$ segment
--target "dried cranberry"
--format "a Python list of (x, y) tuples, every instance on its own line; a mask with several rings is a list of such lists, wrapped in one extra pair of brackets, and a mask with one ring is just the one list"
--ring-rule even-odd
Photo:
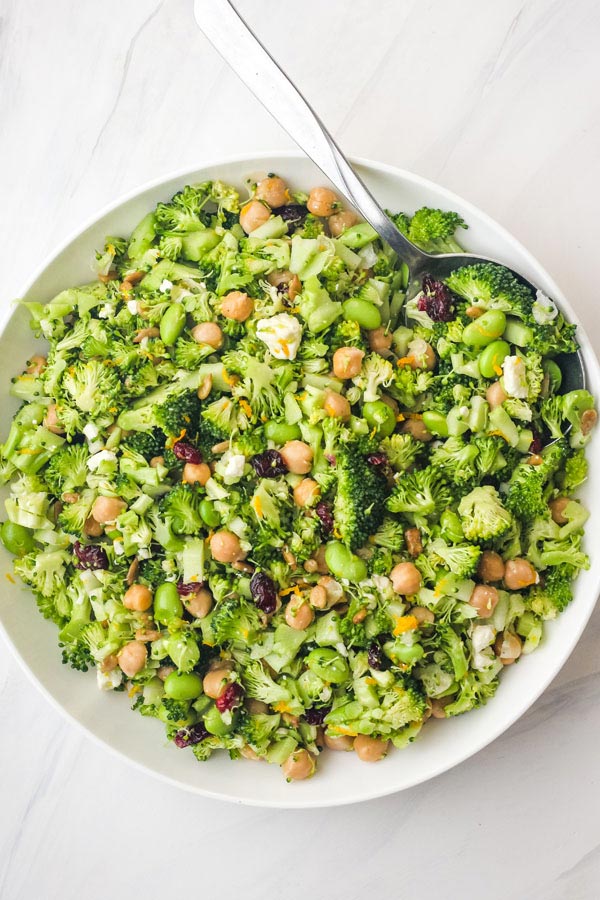
[(256, 605), (259, 609), (268, 615), (274, 613), (277, 607), (277, 590), (275, 584), (271, 578), (262, 571), (255, 572), (250, 581), (250, 591)]
[(377, 670), (384, 670), (387, 665), (387, 661), (383, 653), (381, 646), (378, 643), (374, 642), (369, 645), (368, 652), (368, 664), (370, 668)]
[(323, 500), (316, 505), (315, 511), (321, 522), (321, 526), (325, 534), (329, 534), (333, 532), (334, 524), (334, 519), (332, 510), (330, 505)]
[(233, 709), (241, 704), (243, 693), (242, 687), (238, 683), (233, 683), (228, 685), (224, 692), (216, 699), (215, 704), (218, 710), (222, 713)]
[(199, 743), (208, 737), (209, 733), (202, 722), (180, 729), (175, 733), (174, 742), (178, 748), (182, 748)]
[(177, 459), (187, 463), (198, 464), (202, 463), (202, 457), (198, 449), (191, 444), (183, 441), (177, 441), (173, 446), (173, 452)]
[(539, 434), (535, 434), (528, 451), (532, 454), (540, 454), (543, 448), (543, 444), (541, 436)]
[(309, 213), (305, 206), (298, 204), (288, 204), (277, 209), (277, 212), (290, 227), (295, 228), (301, 226)]
[(182, 582), (178, 582), (176, 586), (178, 594), (181, 596), (186, 596), (192, 594), (198, 593), (201, 589), (205, 587), (205, 582), (186, 583)]
[(75, 541), (73, 549), (78, 561), (75, 565), (76, 569), (87, 570), (108, 569), (108, 559), (104, 548), (98, 545), (82, 545), (79, 541)]
[(418, 302), (418, 309), (426, 312), (433, 321), (444, 322), (450, 321), (454, 318), (455, 314), (453, 307), (453, 296), (451, 292), (445, 284), (432, 278), (432, 276), (426, 275), (423, 279), (422, 285), (423, 293)]
[(305, 711), (304, 718), (308, 725), (318, 726), (323, 724), (325, 718), (331, 710), (330, 706), (318, 708), (311, 708)]
[(367, 461), (369, 464), (377, 467), (387, 465), (388, 461), (386, 454), (381, 452), (372, 453), (367, 456)]
[(280, 453), (274, 449), (270, 449), (254, 456), (249, 460), (257, 475), (262, 478), (270, 478), (285, 474), (288, 470)]

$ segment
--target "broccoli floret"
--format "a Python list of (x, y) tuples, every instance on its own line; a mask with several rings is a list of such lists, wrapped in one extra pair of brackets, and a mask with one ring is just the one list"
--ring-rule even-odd
[(400, 552), (404, 546), (404, 529), (403, 524), (391, 517), (386, 516), (375, 533), (369, 538), (369, 542), (376, 546), (388, 549), (394, 552)]
[(162, 565), (162, 559), (154, 557), (140, 561), (138, 573), (138, 578), (149, 586), (154, 589), (160, 584), (165, 581), (166, 573)]
[(376, 401), (379, 397), (382, 388), (389, 386), (394, 376), (394, 369), (392, 363), (378, 354), (372, 353), (363, 360), (360, 373), (352, 379), (354, 384), (362, 390), (363, 394), (363, 400), (366, 402)]
[(573, 598), (572, 583), (576, 573), (574, 567), (567, 565), (550, 567), (543, 576), (543, 581), (530, 590), (529, 598), (532, 610), (543, 619), (553, 619), (566, 608)]
[(260, 700), (265, 703), (272, 706), (280, 703), (284, 704), (289, 702), (293, 698), (287, 687), (274, 681), (272, 677), (267, 673), (259, 661), (252, 661), (242, 670), (242, 680), (248, 696)]
[(75, 535), (81, 535), (86, 521), (90, 515), (92, 505), (95, 499), (95, 492), (91, 490), (83, 490), (80, 494), (79, 499), (72, 503), (65, 504), (60, 513), (57, 520), (57, 524), (62, 530)]
[(379, 696), (377, 706), (366, 708), (356, 700), (344, 701), (333, 709), (324, 720), (328, 735), (335, 736), (350, 733), (387, 736), (400, 730), (408, 724), (421, 721), (426, 709), (426, 700), (416, 681), (406, 675), (403, 679), (399, 679)]
[(228, 439), (238, 430), (239, 412), (237, 405), (228, 396), (223, 396), (203, 408), (199, 425), (200, 444), (210, 446)]
[(205, 528), (199, 509), (203, 497), (194, 486), (186, 483), (180, 483), (161, 498), (159, 505), (160, 512), (164, 517), (167, 524), (175, 534), (195, 534)]
[(437, 538), (428, 545), (427, 553), (434, 566), (441, 565), (459, 577), (467, 578), (475, 572), (482, 550), (477, 546), (469, 544), (458, 544), (448, 545), (442, 538)]
[[(427, 389), (432, 404), (438, 410), (445, 414), (458, 403), (466, 403), (470, 399), (474, 384), (473, 379), (466, 375), (461, 375), (452, 370), (447, 372), (442, 371), (431, 379)], [(445, 368), (446, 361), (444, 359), (440, 364), (440, 369)]]
[(506, 503), (507, 508), (515, 515), (521, 519), (528, 520), (543, 514), (547, 506), (546, 499), (544, 495), (545, 488), (553, 474), (560, 468), (567, 454), (567, 449), (565, 441), (559, 441), (546, 448), (542, 454), (543, 464), (535, 466), (527, 462), (522, 462), (515, 467), (510, 480)]
[(87, 447), (81, 443), (76, 445), (63, 445), (53, 455), (44, 471), (43, 476), (53, 493), (57, 496), (66, 491), (70, 491), (82, 487), (86, 482), (89, 471), (87, 467), (87, 461), (89, 454)]
[(250, 715), (243, 712), (236, 730), (252, 748), (260, 755), (264, 755), (269, 745), (273, 739), (276, 731), (280, 724), (281, 718), (278, 714), (271, 715), (265, 714)]
[(165, 714), (165, 718), (170, 722), (177, 723), (185, 721), (188, 717), (189, 713), (189, 703), (185, 701), (177, 700), (163, 696), (161, 704)]
[(301, 230), (297, 231), (297, 234), (304, 238), (316, 238), (323, 234), (325, 229), (324, 222), (315, 216), (309, 213), (305, 218), (303, 226)]
[(478, 455), (476, 461), (478, 471), (481, 476), (494, 475), (507, 466), (507, 460), (504, 454), (504, 450), (506, 443), (502, 438), (495, 436), (490, 436), (487, 435), (474, 437), (472, 441), (478, 450)]
[(514, 277), (508, 269), (493, 263), (480, 263), (457, 269), (446, 279), (446, 283), (454, 293), (467, 300), (470, 305), (477, 305), (490, 309), (500, 309), (524, 319), (530, 320), (533, 301), (531, 291)]
[(449, 438), (432, 451), (430, 458), (430, 465), (439, 468), (447, 478), (457, 484), (466, 484), (473, 480), (477, 474), (478, 469), (477, 464), (479, 453), (477, 445), (472, 442), (465, 442), (459, 435)]
[(80, 362), (69, 368), (63, 376), (62, 387), (73, 400), (77, 408), (84, 413), (92, 413), (96, 417), (109, 412), (115, 413), (122, 400), (122, 386), (120, 378), (114, 368), (95, 359), (84, 362)]
[(61, 646), (62, 663), (69, 666), (74, 669), (83, 672), (87, 672), (90, 667), (94, 667), (95, 663), (89, 646), (82, 640), (78, 639), (74, 643), (67, 645)]
[(180, 338), (176, 341), (173, 353), (173, 358), (175, 363), (179, 368), (193, 370), (197, 368), (205, 358), (216, 352), (214, 348), (208, 344), (204, 344), (182, 338)]
[(415, 440), (410, 434), (403, 434), (395, 433), (381, 441), (381, 449), (386, 455), (391, 466), (397, 471), (405, 471), (411, 467), (419, 456), (423, 451), (423, 443)]
[(391, 512), (400, 513), (410, 513), (414, 515), (428, 517), (440, 513), (451, 504), (452, 492), (441, 472), (433, 467), (427, 468), (404, 474), (397, 480), (394, 488), (387, 501), (387, 507)]
[(340, 634), (347, 648), (366, 648), (371, 640), (367, 636), (365, 625), (361, 622), (353, 622), (353, 617), (349, 612), (338, 622)]
[(65, 550), (54, 550), (41, 552), (34, 551), (14, 560), (15, 571), (24, 582), (32, 587), (35, 592), (47, 598), (54, 598), (63, 593), (67, 579), (66, 568), (70, 560), (70, 556)]
[(156, 423), (164, 432), (167, 436), (178, 437), (184, 432), (188, 435), (195, 436), (198, 429), (198, 420), (200, 408), (196, 393), (192, 391), (185, 392), (168, 397), (166, 401), (157, 407), (155, 412)]
[[(358, 323), (352, 320), (343, 320), (335, 323), (329, 331), (328, 336), (331, 354), (341, 347), (354, 346), (366, 352), (368, 347)], [(302, 346), (307, 342), (303, 341)]]
[[(408, 225), (408, 230), (405, 232), (410, 240), (428, 253), (460, 253), (464, 250), (456, 240), (454, 236), (458, 228), (468, 228), (461, 216), (455, 212), (423, 207), (415, 212)], [(401, 224), (405, 227), (405, 221), (400, 219)]]
[(393, 375), (393, 379), (389, 386), (388, 391), (400, 404), (404, 409), (413, 409), (421, 398), (424, 393), (428, 391), (434, 377), (432, 372), (419, 369), (415, 370), (409, 365), (404, 365), (397, 368)]
[(511, 513), (502, 505), (499, 494), (495, 488), (489, 485), (477, 487), (460, 500), (458, 511), (465, 536), (468, 540), (477, 542), (491, 540), (504, 534), (510, 527), (513, 521)]
[(577, 450), (569, 456), (564, 465), (564, 469), (557, 474), (556, 480), (562, 490), (567, 493), (571, 493), (578, 487), (586, 481), (588, 473), (588, 463), (583, 450)]
[(362, 546), (371, 534), (377, 531), (384, 518), (387, 483), (384, 475), (378, 471), (378, 467), (370, 465), (363, 456), (352, 444), (337, 451), (336, 462), (337, 489), (334, 504), (334, 528), (339, 534), (343, 542), (352, 550)]
[(144, 431), (134, 432), (126, 438), (122, 446), (142, 456), (148, 461), (157, 456), (163, 455), (165, 447), (165, 435), (160, 429), (156, 428), (151, 431), (143, 432)]
[(572, 522), (560, 527), (552, 520), (547, 509), (545, 515), (534, 519), (526, 535), (527, 545), (527, 557), (538, 571), (554, 566), (571, 566), (578, 569), (589, 567), (589, 560), (587, 556), (581, 549), (581, 545), (583, 534), (582, 526), (585, 521), (586, 512), (579, 504), (572, 502), (574, 515)]
[(453, 702), (445, 706), (444, 710), (446, 716), (455, 716), (484, 705), (495, 693), (498, 686), (498, 679), (493, 679), (488, 681), (484, 680), (485, 676), (481, 673), (469, 671), (461, 682), (458, 694)]
[(212, 617), (211, 624), (211, 630), (216, 644), (222, 645), (231, 642), (239, 642), (245, 645), (253, 644), (261, 628), (261, 621), (257, 607), (240, 597), (228, 597), (218, 605)]
[(277, 418), (283, 415), (283, 400), (286, 390), (294, 378), (295, 368), (287, 362), (279, 365), (264, 362), (236, 347), (236, 351), (223, 357), (223, 362), (227, 370), (240, 375), (240, 380), (233, 387), (234, 398), (243, 398), (249, 410), (246, 414), (254, 420)]

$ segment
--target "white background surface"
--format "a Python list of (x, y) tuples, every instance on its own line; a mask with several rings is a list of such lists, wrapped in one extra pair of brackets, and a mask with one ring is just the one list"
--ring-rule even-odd
[[(600, 710), (600, 609), (565, 669), (529, 714), (493, 745), (448, 774), (393, 798), (333, 811), (279, 812), (242, 808), (206, 801), (160, 784), (103, 751), (66, 723), (36, 692), (2, 646), (0, 652), (0, 897), (4, 900), (58, 900), (182, 896), (321, 898), (484, 898), (488, 900), (593, 900), (600, 896), (600, 783), (597, 775)], [(600, 7), (592, 0), (495, 0), (352, 0), (244, 0), (238, 5), (305, 93), (348, 152), (407, 167), (462, 194), (502, 222), (538, 256), (567, 292), (594, 341), (597, 317), (598, 187), (600, 180)], [(2, 250), (2, 302), (8, 303), (46, 253), (101, 206), (147, 180), (225, 154), (291, 147), (289, 140), (221, 62), (194, 27), (190, 0), (52, 0), (0, 0), (0, 246)]]

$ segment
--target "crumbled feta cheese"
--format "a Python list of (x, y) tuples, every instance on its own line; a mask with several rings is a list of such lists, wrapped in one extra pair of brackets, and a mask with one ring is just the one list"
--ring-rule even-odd
[(160, 292), (166, 293), (166, 292), (170, 291), (173, 286), (173, 283), (169, 280), (164, 278), (159, 287)]
[(552, 300), (540, 290), (538, 289), (536, 293), (536, 299), (532, 308), (532, 315), (537, 324), (542, 325), (546, 324), (554, 320), (558, 314), (558, 309)]
[(423, 338), (418, 337), (410, 341), (407, 346), (407, 356), (412, 358), (418, 362), (416, 363), (423, 364), (425, 361), (429, 345)]
[(137, 300), (133, 299), (128, 301), (127, 302), (127, 308), (132, 315), (136, 315), (138, 310), (138, 305)]
[(123, 674), (120, 668), (116, 667), (116, 668), (104, 673), (100, 668), (96, 668), (97, 684), (99, 689), (103, 691), (113, 690), (120, 686), (122, 682)]
[(510, 396), (519, 399), (526, 399), (528, 395), (528, 388), (525, 361), (519, 356), (506, 356), (502, 365), (505, 391)]
[(470, 408), (464, 405), (459, 408), (459, 412), (460, 416), (464, 418), (464, 417), (468, 416), (470, 412)]
[(96, 471), (103, 462), (116, 462), (117, 458), (116, 454), (114, 452), (107, 450), (102, 450), (90, 457), (87, 461), (87, 466), (90, 471)]
[(489, 625), (475, 625), (472, 630), (471, 639), (474, 652), (479, 652), (492, 644), (495, 639), (496, 633), (494, 628)]
[(107, 303), (101, 307), (98, 314), (99, 318), (104, 319), (108, 319), (115, 315), (115, 308), (113, 304)]
[(296, 356), (302, 338), (302, 326), (296, 317), (286, 313), (280, 313), (270, 318), (259, 320), (256, 327), (257, 337), (264, 342), (275, 359), (293, 360)]
[(225, 484), (229, 485), (234, 483), (241, 479), (243, 475), (246, 461), (244, 454), (236, 454), (231, 451), (226, 451), (216, 465), (216, 471), (220, 476)]
[(99, 430), (97, 426), (93, 423), (89, 422), (82, 429), (83, 433), (89, 441), (93, 440), (99, 435)]
[(124, 553), (124, 547), (122, 542), (117, 540), (113, 540), (113, 549), (116, 556), (122, 556)]
[(372, 242), (367, 244), (359, 250), (357, 251), (357, 255), (360, 257), (363, 268), (372, 268), (377, 262), (379, 258)]
[(373, 575), (372, 580), (375, 586), (379, 593), (383, 595), (387, 595), (391, 586), (392, 582), (387, 576), (381, 575)]

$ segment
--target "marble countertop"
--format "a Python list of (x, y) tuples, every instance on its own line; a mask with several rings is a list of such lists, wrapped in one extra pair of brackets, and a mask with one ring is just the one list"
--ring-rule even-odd
[[(28, 681), (3, 644), (0, 651), (0, 797), (0, 896), (5, 900), (93, 900), (137, 894), (150, 900), (184, 892), (256, 898), (280, 894), (288, 900), (308, 896), (357, 900), (366, 896), (430, 898), (480, 896), (490, 900), (595, 900), (600, 894), (600, 780), (596, 772), (600, 722), (600, 608), (566, 667), (528, 714), (498, 741), (453, 771), (394, 797), (344, 809), (292, 812), (240, 808), (191, 796), (156, 781), (102, 750), (61, 718)], [(600, 177), (600, 108), (597, 97), (600, 8), (594, 0), (501, 0), (495, 3), (404, 0), (302, 0), (241, 0), (238, 5), (350, 153), (401, 165), (460, 193), (498, 219), (540, 258), (570, 297), (596, 346), (598, 226), (595, 205)], [(55, 0), (5, 0), (0, 6), (0, 245), (3, 249), (2, 302), (9, 302), (44, 255), (100, 207), (146, 181), (220, 155), (291, 147), (291, 142), (215, 54), (193, 24), (191, 0)]]

